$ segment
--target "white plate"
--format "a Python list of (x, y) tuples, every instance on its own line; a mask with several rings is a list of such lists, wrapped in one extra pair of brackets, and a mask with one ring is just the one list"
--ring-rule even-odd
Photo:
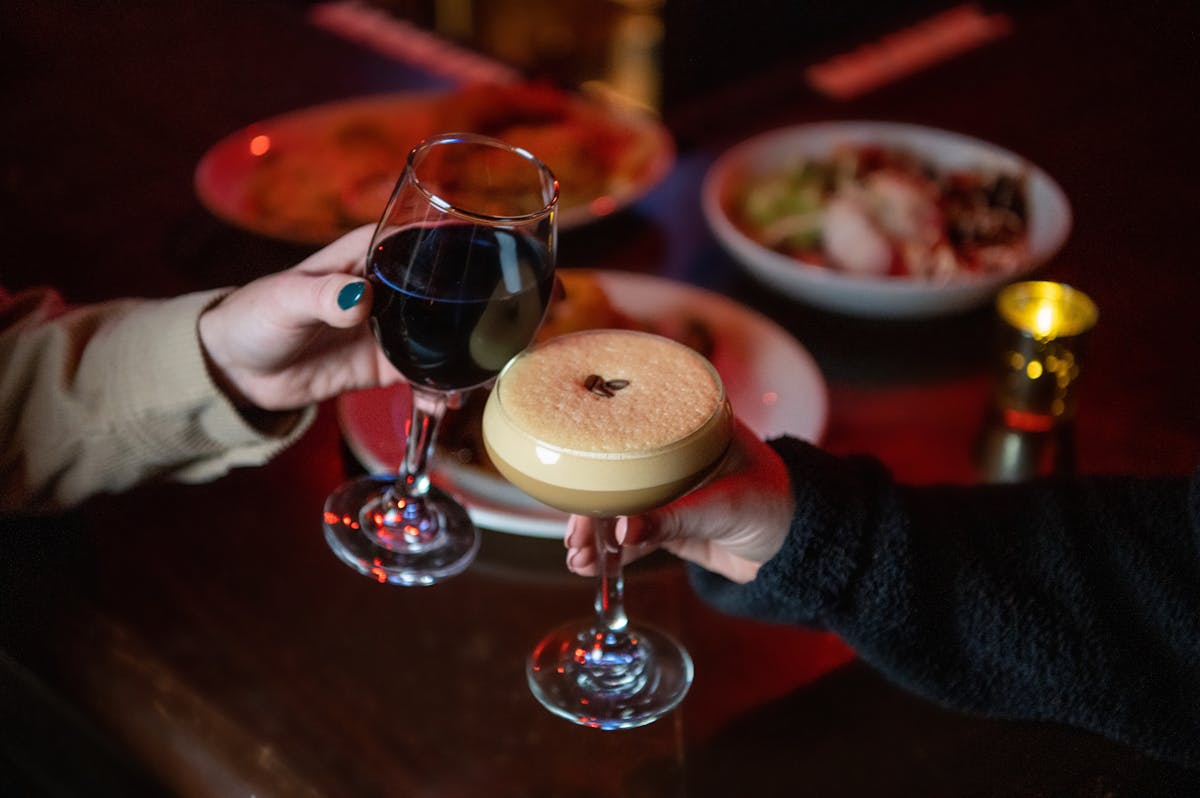
[[(712, 361), (721, 375), (736, 414), (763, 439), (785, 434), (816, 443), (823, 435), (829, 414), (826, 381), (812, 357), (790, 334), (765, 317), (725, 297), (694, 286), (647, 275), (612, 271), (594, 272), (613, 305), (633, 318), (658, 319), (689, 315), (704, 321), (714, 333)], [(538, 537), (562, 537), (567, 516), (533, 500), (501, 478), (474, 468), (435, 463), (435, 482), (459, 498), (479, 527)], [(409, 390), (402, 385), (342, 395), (337, 404), (339, 421), (349, 448), (371, 472), (394, 471), (402, 458), (403, 426), (409, 404)]]
[[(1059, 185), (1041, 169), (1014, 153), (978, 139), (938, 129), (898, 123), (859, 121), (841, 121), (800, 125), (768, 132), (747, 140), (724, 153), (709, 170), (703, 186), (703, 214), (722, 245), (752, 274), (788, 295), (820, 307), (852, 315), (882, 318), (916, 318), (966, 310), (986, 302), (1003, 284), (1020, 279), (1052, 257), (1065, 242), (1073, 220), (1068, 200)], [(876, 277), (857, 276), (801, 261), (760, 245), (734, 225), (726, 210), (731, 199), (731, 185), (744, 174), (770, 172), (793, 162), (798, 156), (825, 157), (839, 144), (877, 144), (907, 149), (943, 168), (994, 168), (1026, 175), (1029, 207), (1028, 232), (1029, 258), (1017, 271), (1000, 274), (962, 274), (941, 283), (900, 276)]]
[[(473, 127), (468, 114), (478, 110), (488, 96), (471, 88), (454, 91), (409, 92), (361, 97), (309, 107), (254, 123), (212, 145), (197, 165), (193, 181), (198, 198), (217, 217), (249, 231), (299, 244), (325, 245), (353, 228), (378, 221), (410, 148), (432, 134)], [(560, 230), (581, 226), (626, 207), (644, 195), (666, 175), (675, 161), (674, 142), (666, 128), (651, 115), (601, 99), (562, 94), (564, 118), (558, 122), (584, 126), (612, 148), (602, 153), (553, 148), (570, 143), (570, 133), (546, 124), (529, 121), (517, 135), (538, 143), (529, 145), (555, 171), (561, 182)], [(611, 170), (592, 189), (573, 177), (599, 164)], [(520, 86), (506, 86), (495, 91), (521, 91)]]

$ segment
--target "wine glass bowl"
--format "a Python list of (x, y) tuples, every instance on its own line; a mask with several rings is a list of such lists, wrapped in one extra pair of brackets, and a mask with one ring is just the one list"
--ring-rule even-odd
[(405, 456), (398, 475), (369, 475), (343, 484), (327, 498), (324, 517), (325, 538), (339, 558), (360, 572), (384, 583), (427, 586), (466, 569), (479, 549), (479, 535), (465, 510), (452, 497), (432, 485), (428, 474), (439, 425), (446, 408), (456, 406), (465, 392), (489, 382), (512, 357), (528, 346), (542, 320), (551, 297), (557, 244), (557, 182), (543, 163), (526, 151), (487, 137), (452, 132), (426, 140), (412, 150), (374, 234), (367, 257), (366, 276), (374, 294), (369, 324), (385, 355), (407, 381), (412, 392), (412, 411), (406, 422)]
[(681, 702), (692, 681), (692, 662), (685, 649), (667, 634), (648, 626), (633, 626), (624, 612), (620, 546), (615, 537), (616, 519), (667, 504), (695, 488), (719, 467), (732, 439), (733, 414), (718, 373), (703, 356), (682, 344), (651, 334), (626, 330), (592, 330), (553, 338), (518, 355), (501, 373), (483, 411), (483, 439), (489, 455), (501, 474), (534, 498), (568, 513), (591, 516), (595, 532), (599, 575), (594, 618), (562, 625), (541, 641), (528, 662), (527, 677), (533, 694), (552, 712), (580, 724), (605, 729), (629, 728), (650, 723)]

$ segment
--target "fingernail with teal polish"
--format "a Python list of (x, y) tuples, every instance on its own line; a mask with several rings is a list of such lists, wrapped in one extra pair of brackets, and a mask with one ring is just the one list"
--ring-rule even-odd
[(349, 310), (359, 303), (365, 292), (365, 282), (361, 281), (357, 281), (348, 284), (341, 289), (338, 295), (337, 300), (339, 307), (343, 310)]

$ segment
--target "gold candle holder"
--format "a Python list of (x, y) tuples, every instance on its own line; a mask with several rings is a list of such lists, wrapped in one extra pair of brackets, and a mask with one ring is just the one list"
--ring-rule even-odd
[(1077, 388), (1087, 335), (1098, 319), (1098, 308), (1087, 295), (1065, 284), (1045, 281), (1026, 281), (1008, 285), (997, 295), (996, 306), (1000, 321), (1000, 375), (996, 395), (997, 409), (1003, 424), (1009, 428), (1026, 432), (1046, 432), (1073, 418), (1077, 399)]

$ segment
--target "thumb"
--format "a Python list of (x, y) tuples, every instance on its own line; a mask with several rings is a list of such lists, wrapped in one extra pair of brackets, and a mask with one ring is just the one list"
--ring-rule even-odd
[(294, 324), (305, 325), (317, 320), (335, 328), (352, 328), (362, 323), (370, 313), (372, 297), (371, 286), (365, 279), (351, 275), (338, 273), (325, 275), (295, 275), (306, 284), (287, 295), (292, 299), (287, 304), (286, 311), (292, 318), (288, 320)]
[(619, 518), (616, 530), (617, 541), (624, 546), (659, 545), (681, 535), (684, 525), (672, 505), (634, 516)]

